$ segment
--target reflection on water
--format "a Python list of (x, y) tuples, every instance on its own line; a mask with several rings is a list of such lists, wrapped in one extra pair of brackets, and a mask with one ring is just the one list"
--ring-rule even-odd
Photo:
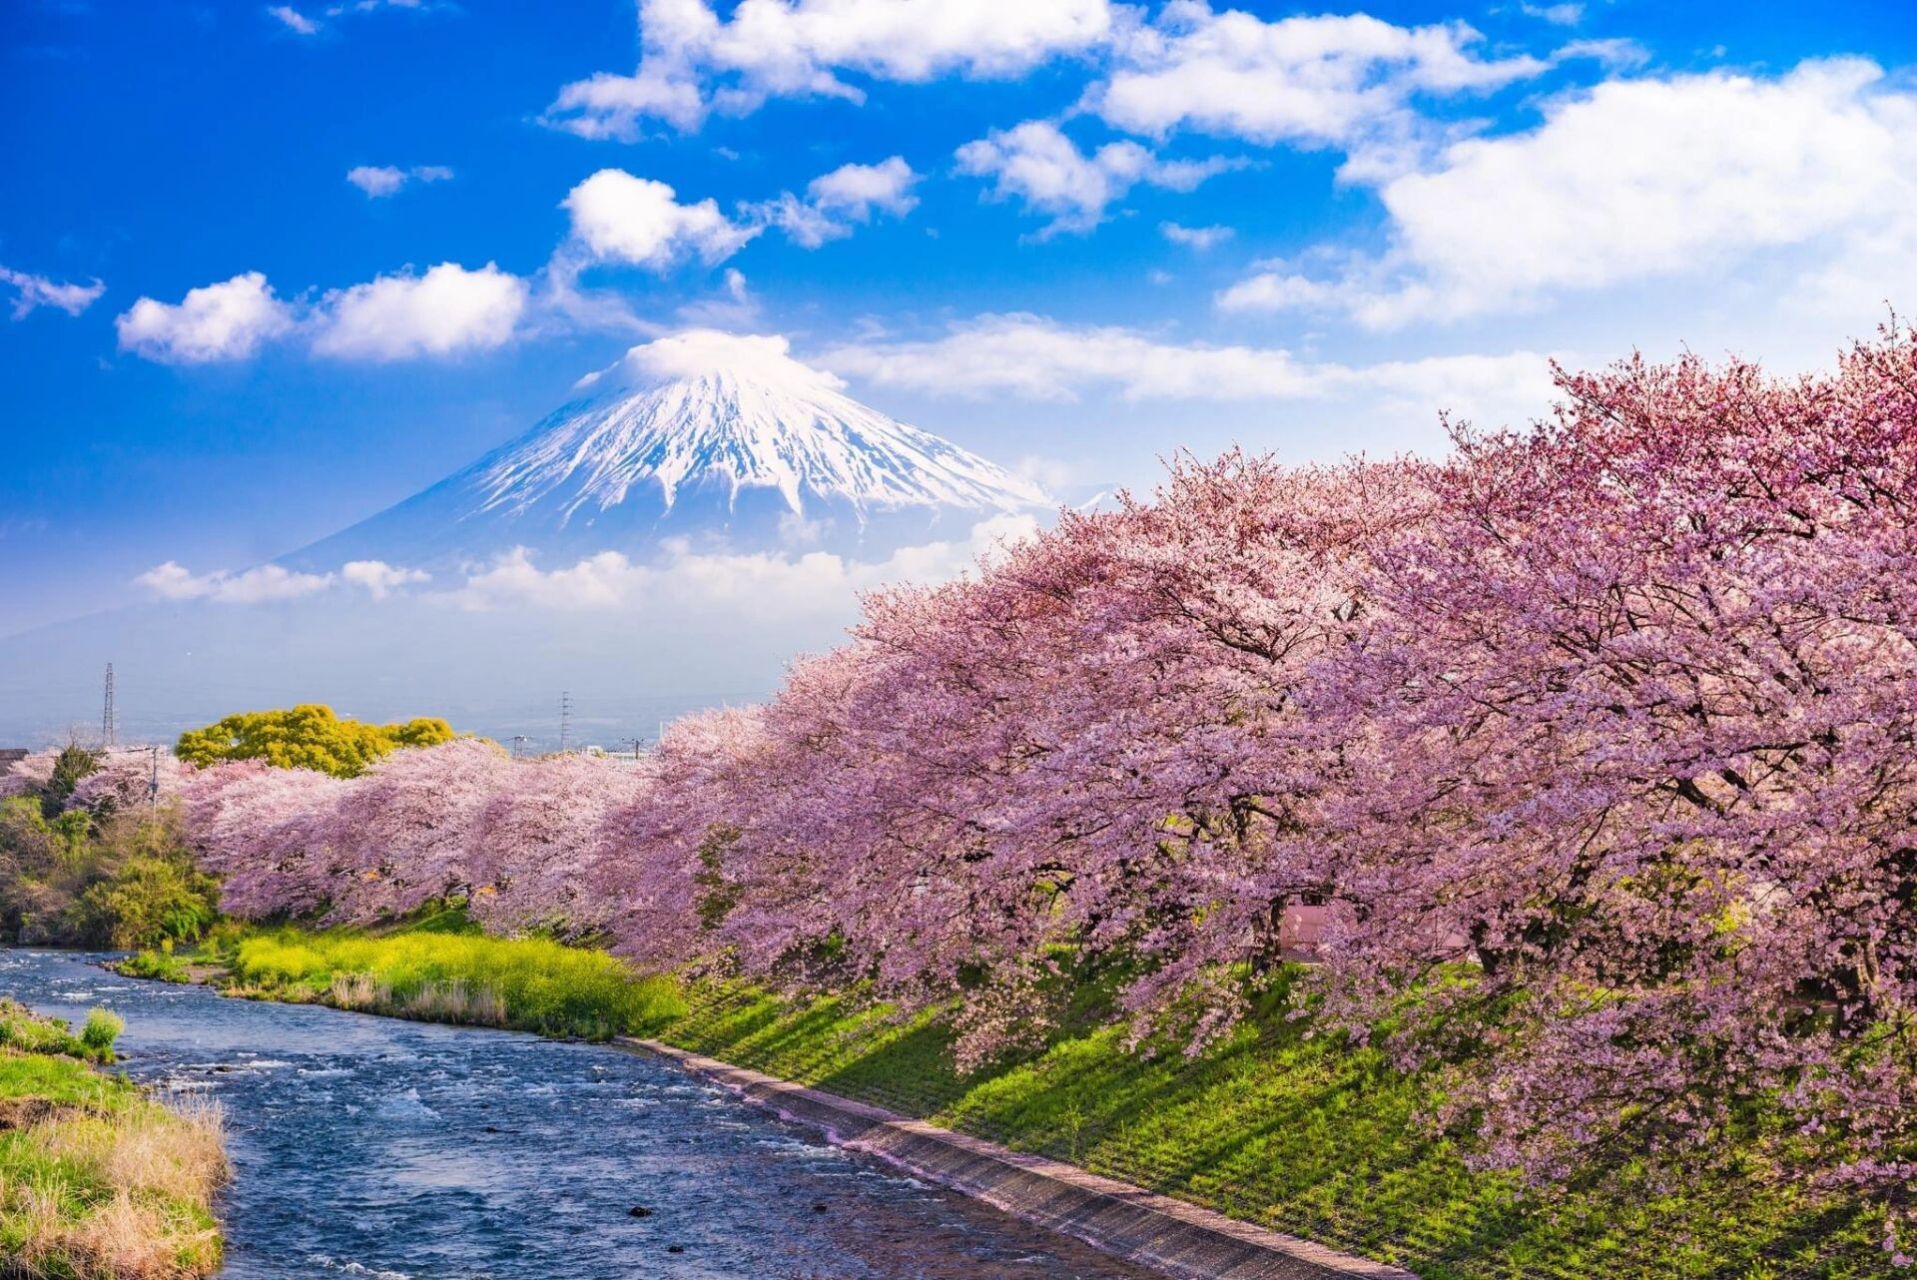
[(221, 1201), (232, 1280), (281, 1280), (337, 1274), (408, 1280), (624, 1280), (629, 1277), (760, 1280), (999, 1280), (1134, 1279), (1152, 1274), (826, 1145), (662, 1063), (609, 1048), (556, 1043), (522, 1035), (410, 1023), (315, 1008), (223, 999), (208, 990), (121, 979), (72, 954), (0, 950), (0, 992), (69, 1020), (102, 1003), (127, 1017), (124, 1069), (140, 1081), (217, 1098), (225, 1109), (237, 1178)]

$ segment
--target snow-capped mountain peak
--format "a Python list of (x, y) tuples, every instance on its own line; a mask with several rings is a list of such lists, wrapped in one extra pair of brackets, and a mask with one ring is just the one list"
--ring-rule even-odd
[(841, 380), (792, 358), (785, 339), (694, 329), (635, 347), (614, 366), (580, 380), (581, 395), (525, 434), (413, 498), (290, 558), (304, 564), (371, 556), (397, 563), (489, 555), (515, 545), (566, 552), (617, 549), (666, 533), (762, 542), (796, 526), (833, 531), (832, 542), (861, 539), (876, 523), (930, 528), (945, 514), (944, 529), (963, 528), (961, 512), (985, 515), (1046, 507), (1050, 501), (1036, 485), (938, 436), (894, 420), (846, 396)]
[(791, 358), (785, 339), (695, 330), (636, 347), (615, 366), (586, 381), (590, 399), (494, 457), (483, 476), (487, 508), (524, 509), (561, 490), (568, 493), (566, 516), (617, 506), (645, 482), (656, 482), (668, 511), (686, 485), (723, 483), (734, 500), (743, 488), (775, 489), (793, 515), (806, 515), (807, 499), (841, 499), (861, 514), (908, 505), (1010, 510), (1042, 505), (1047, 499), (1035, 486), (940, 438), (893, 420), (845, 396), (841, 380)]

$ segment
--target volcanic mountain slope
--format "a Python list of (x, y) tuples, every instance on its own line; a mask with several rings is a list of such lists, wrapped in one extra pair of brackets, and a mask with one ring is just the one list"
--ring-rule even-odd
[(837, 379), (792, 359), (783, 339), (693, 330), (636, 347), (614, 367), (583, 381), (583, 397), (564, 406), (527, 433), (412, 498), (281, 560), (297, 568), (330, 569), (361, 559), (430, 569), (480, 561), (521, 545), (547, 560), (611, 550), (641, 553), (665, 536), (749, 550), (793, 545), (875, 553), (916, 539), (960, 537), (980, 517), (1046, 507), (1050, 500), (1035, 485), (944, 439), (892, 419), (845, 396)]

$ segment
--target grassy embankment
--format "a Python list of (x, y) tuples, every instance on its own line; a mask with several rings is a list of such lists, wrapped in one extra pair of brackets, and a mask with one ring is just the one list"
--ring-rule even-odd
[[(217, 961), (226, 971), (225, 986), (231, 994), (305, 1002), (417, 1020), (484, 1026), (601, 1040), (637, 1029), (660, 1028), (687, 1010), (676, 981), (666, 977), (640, 977), (611, 955), (538, 938), (508, 940), (482, 936), (455, 912), (394, 931), (280, 929), (246, 933), (225, 926), (215, 931), (201, 957)], [(121, 967), (127, 974), (185, 980), (190, 970), (180, 958), (148, 951)]]
[(58, 1021), (42, 1019), (10, 1000), (0, 999), (0, 1277), (22, 1280), (187, 1280), (212, 1274), (221, 1263), (222, 1242), (210, 1201), (227, 1172), (219, 1114), (211, 1109), (181, 1115), (144, 1096), (132, 1083), (102, 1073), (95, 1064), (112, 1061), (112, 1045), (122, 1025), (112, 1014), (96, 1009), (77, 1037)]
[(1128, 1052), (1117, 1029), (1101, 1026), (1109, 994), (1095, 985), (1074, 992), (1076, 1007), (1044, 1051), (963, 1077), (952, 1068), (951, 1034), (937, 1013), (904, 1018), (852, 995), (797, 1002), (732, 985), (693, 984), (681, 996), (659, 979), (633, 977), (609, 957), (537, 940), (504, 941), (455, 932), (315, 933), (281, 930), (228, 936), (218, 943), (238, 991), (271, 998), (313, 999), (380, 1012), (570, 1034), (637, 1033), (1056, 1158), (1281, 1230), (1410, 1267), (1431, 1280), (1590, 1277), (1849, 1280), (1893, 1273), (1867, 1218), (1851, 1207), (1768, 1184), (1754, 1155), (1736, 1172), (1701, 1173), (1686, 1186), (1658, 1187), (1626, 1167), (1609, 1185), (1526, 1198), (1508, 1177), (1469, 1171), (1458, 1147), (1420, 1124), (1432, 1101), (1432, 1080), (1395, 1072), (1380, 1054), (1287, 1017), (1276, 993), (1231, 1039), (1201, 1057)]

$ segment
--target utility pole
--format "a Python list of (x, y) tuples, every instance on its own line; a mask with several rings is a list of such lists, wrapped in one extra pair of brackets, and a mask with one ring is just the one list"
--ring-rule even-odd
[(632, 737), (623, 740), (630, 744), (635, 762), (640, 759), (640, 748), (643, 740), (637, 737)]
[(570, 741), (570, 725), (572, 710), (570, 692), (562, 691), (560, 713), (559, 752), (563, 755), (568, 752)]
[(157, 744), (149, 748), (150, 756), (149, 807), (157, 807), (157, 798), (159, 789), (158, 766), (159, 753), (160, 749)]
[(114, 745), (116, 736), (115, 697), (115, 681), (113, 665), (110, 661), (106, 666), (104, 681), (104, 696), (101, 738), (103, 750), (111, 749)]
[(519, 758), (524, 745), (528, 740), (527, 736), (522, 734), (512, 736), (511, 757), (515, 759)]

